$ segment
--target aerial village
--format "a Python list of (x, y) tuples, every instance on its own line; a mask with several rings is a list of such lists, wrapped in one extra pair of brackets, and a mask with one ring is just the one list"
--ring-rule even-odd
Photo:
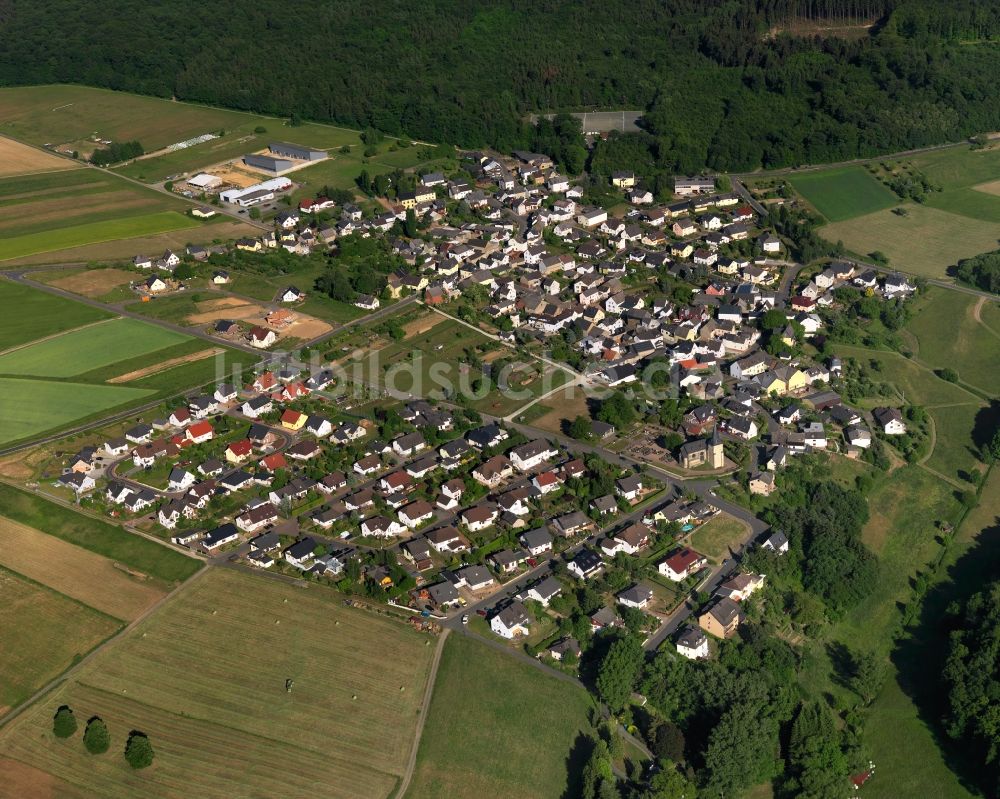
[[(184, 291), (184, 264), (202, 263), (218, 286), (231, 279), (212, 259), (227, 252), (334, 252), (347, 237), (382, 238), (407, 267), (387, 275), (381, 296), (358, 293), (352, 303), (369, 314), (407, 300), (478, 326), (487, 321), (502, 344), (564, 367), (578, 388), (601, 387), (609, 397), (558, 435), (535, 428), (515, 415), (489, 417), (452, 398), (389, 399), (357, 409), (333, 392), (340, 380), (332, 369), (305, 369), (279, 357), (280, 332), (313, 287), (287, 284), (260, 325), (218, 319), (206, 332), (265, 353), (257, 369), (155, 413), (67, 459), (56, 485), (76, 501), (184, 545), (243, 565), (333, 582), (344, 591), (417, 609), (431, 618), (460, 618), (570, 670), (595, 634), (618, 625), (645, 633), (650, 649), (669, 637), (686, 658), (711, 657), (710, 640), (732, 636), (745, 616), (742, 606), (767, 578), (738, 568), (737, 557), (747, 546), (787, 551), (785, 535), (774, 528), (761, 537), (750, 512), (741, 512), (746, 532), (728, 554), (710, 556), (691, 547), (691, 534), (721, 514), (742, 510), (708, 487), (697, 490), (679, 480), (736, 474), (738, 490), (762, 499), (782, 490), (782, 471), (799, 455), (825, 449), (852, 458), (872, 458), (880, 439), (913, 435), (905, 408), (853, 409), (844, 398), (859, 370), (823, 353), (822, 341), (850, 295), (902, 304), (917, 288), (900, 275), (841, 259), (808, 272), (786, 258), (787, 242), (767, 225), (767, 210), (750, 192), (703, 177), (676, 177), (671, 203), (657, 203), (639, 175), (616, 171), (608, 188), (620, 197), (614, 212), (587, 202), (587, 192), (559, 173), (544, 153), (464, 154), (457, 174), (415, 174), (374, 212), (318, 196), (283, 209), (275, 199), (295, 185), (283, 174), (312, 156), (305, 148), (278, 144), (252, 164), (276, 177), (248, 187), (228, 188), (218, 177), (193, 176), (186, 189), (235, 209), (262, 208), (273, 227), (258, 238), (135, 258), (136, 291), (153, 299)], [(667, 624), (671, 611), (698, 596), (704, 598), (683, 627)], [(642, 394), (650, 366), (662, 376), (652, 384), (671, 393), (652, 400)], [(582, 607), (574, 586), (595, 585), (594, 601)], [(615, 417), (624, 396), (632, 411)]]

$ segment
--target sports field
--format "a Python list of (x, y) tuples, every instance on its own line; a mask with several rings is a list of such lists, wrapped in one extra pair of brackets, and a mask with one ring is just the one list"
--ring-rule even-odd
[(894, 214), (891, 210), (883, 210), (863, 216), (827, 225), (818, 230), (829, 241), (843, 241), (846, 248), (862, 256), (879, 250), (888, 256), (891, 266), (904, 272), (926, 277), (945, 278), (947, 267), (964, 258), (997, 249), (1000, 238), (1000, 221), (994, 222), (979, 220), (935, 208), (910, 203), (905, 206), (907, 213), (905, 217)]
[[(360, 610), (344, 608), (340, 594), (318, 587), (306, 589), (216, 568), (203, 575), (124, 638), (81, 668), (68, 682), (0, 732), (0, 756), (16, 759), (88, 794), (101, 797), (248, 796), (314, 797), (320, 785), (323, 796), (357, 799), (389, 797), (406, 767), (435, 641), (398, 621)], [(51, 713), (65, 702), (83, 719), (97, 713), (109, 724), (113, 752), (118, 752), (130, 729), (140, 729), (149, 736), (156, 752), (155, 765), (139, 775), (118, 755), (91, 757), (78, 742), (58, 742), (51, 734)], [(0, 784), (0, 796), (12, 795)]]
[(186, 335), (130, 318), (120, 318), (74, 331), (69, 331), (41, 342), (25, 346), (0, 356), (0, 374), (34, 376), (54, 378), (72, 377), (92, 370), (151, 353), (191, 340)]
[(32, 341), (91, 323), (112, 318), (110, 313), (7, 280), (0, 279), (0, 306), (3, 310), (3, 323), (0, 327), (0, 352)]
[(121, 627), (119, 622), (83, 604), (0, 567), (0, 675), (0, 715), (26, 699), (36, 690), (68, 668), (76, 657), (80, 657)]
[(151, 578), (135, 576), (112, 560), (10, 519), (0, 516), (0, 565), (84, 604), (123, 621), (130, 621), (165, 595), (165, 584)]
[(483, 796), (540, 799), (577, 795), (574, 791), (583, 764), (570, 758), (575, 742), (589, 729), (588, 715), (593, 703), (584, 689), (562, 681), (465, 635), (452, 634), (447, 641), (438, 672), (431, 706), (421, 740), (416, 767), (406, 798), (449, 797), (456, 799), (478, 799)]
[(793, 175), (787, 178), (795, 189), (823, 216), (832, 223), (861, 216), (899, 204), (896, 195), (859, 165)]

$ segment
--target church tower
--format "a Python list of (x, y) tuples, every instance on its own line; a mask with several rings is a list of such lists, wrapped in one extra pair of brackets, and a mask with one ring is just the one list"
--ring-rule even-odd
[(724, 446), (719, 434), (719, 427), (717, 422), (708, 446), (712, 468), (717, 469), (723, 468), (725, 464)]

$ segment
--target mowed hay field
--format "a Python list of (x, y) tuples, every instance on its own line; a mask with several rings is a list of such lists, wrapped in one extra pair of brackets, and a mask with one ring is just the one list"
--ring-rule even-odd
[(0, 327), (0, 352), (32, 341), (91, 323), (112, 318), (110, 313), (7, 280), (0, 279), (0, 306), (3, 310), (3, 323)]
[(568, 763), (577, 737), (589, 730), (588, 715), (593, 702), (583, 688), (563, 681), (465, 635), (452, 634), (447, 640), (438, 673), (429, 714), (423, 731), (414, 776), (405, 798), (448, 797), (455, 799), (479, 799), (483, 797), (518, 797), (522, 799), (547, 799), (576, 794), (567, 787), (577, 779), (583, 763)]
[(83, 604), (0, 567), (0, 701), (0, 715), (20, 703), (71, 665), (74, 659), (82, 656), (120, 628), (119, 622)]
[[(148, 182), (161, 181), (171, 176), (190, 172), (263, 149), (272, 141), (288, 141), (307, 146), (326, 149), (360, 145), (359, 131), (307, 122), (293, 128), (283, 119), (84, 86), (51, 85), (0, 89), (0, 132), (36, 145), (49, 144), (64, 152), (77, 151), (86, 158), (98, 147), (95, 137), (117, 141), (138, 140), (150, 155), (117, 168), (124, 175)], [(207, 134), (216, 134), (220, 137), (177, 150), (158, 152), (170, 146)]]
[(899, 202), (895, 194), (859, 165), (792, 175), (788, 179), (794, 188), (823, 216), (832, 223), (853, 218), (891, 207)]
[(842, 241), (847, 249), (863, 256), (879, 250), (887, 256), (892, 267), (901, 271), (920, 276), (943, 279), (947, 277), (946, 269), (960, 260), (1000, 247), (1000, 222), (979, 220), (924, 205), (906, 204), (907, 216), (899, 216), (888, 209), (823, 226), (818, 232), (829, 241)]
[(92, 169), (78, 169), (0, 179), (0, 261), (46, 252), (50, 252), (117, 239), (123, 239), (187, 228), (198, 228), (202, 223), (185, 214), (190, 206), (181, 200), (124, 181), (112, 174)]
[(141, 579), (128, 573), (126, 568), (109, 559), (7, 518), (0, 516), (0, 565), (106, 614), (125, 621), (131, 621), (165, 595), (166, 590), (163, 584), (150, 578)]
[(130, 318), (120, 318), (65, 333), (0, 355), (0, 374), (48, 377), (73, 377), (101, 367), (153, 353), (191, 340), (189, 336)]
[(148, 577), (165, 585), (180, 583), (193, 575), (202, 565), (200, 561), (159, 543), (128, 532), (122, 528), (109, 522), (51, 502), (37, 495), (0, 482), (0, 505), (4, 518), (12, 520), (104, 557), (137, 572), (139, 577)]
[(993, 395), (1000, 395), (1000, 335), (982, 322), (983, 311), (996, 303), (963, 293), (932, 287), (927, 294), (917, 299), (915, 312), (905, 328), (913, 336), (915, 356), (922, 362), (936, 369), (950, 368), (958, 372), (961, 381)]
[[(0, 732), (0, 757), (13, 758), (95, 797), (313, 797), (317, 795), (357, 799), (389, 797), (406, 767), (436, 639), (393, 619), (343, 606), (340, 594), (318, 587), (305, 589), (228, 570), (213, 568), (113, 645), (85, 665), (64, 685)], [(66, 702), (82, 720), (98, 713), (107, 723), (113, 740), (110, 752), (97, 758), (86, 753), (78, 741), (56, 741), (51, 733), (51, 713)], [(157, 754), (153, 767), (134, 773), (119, 753), (132, 728), (148, 734)], [(291, 692), (284, 688), (288, 679), (295, 681)], [(12, 795), (0, 784), (0, 797)]]
[(78, 165), (67, 159), (4, 137), (0, 137), (0, 177), (29, 174), (33, 173), (78, 168)]

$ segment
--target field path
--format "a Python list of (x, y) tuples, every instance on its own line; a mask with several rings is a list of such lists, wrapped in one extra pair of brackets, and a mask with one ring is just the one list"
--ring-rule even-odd
[(68, 679), (101, 652), (122, 639), (142, 622), (169, 602), (180, 595), (201, 578), (212, 568), (208, 563), (203, 568), (147, 609), (132, 621), (91, 651), (70, 668), (41, 688), (15, 708), (10, 709), (8, 713), (0, 719), (0, 730), (6, 725), (63, 682)]
[(427, 719), (435, 685), (439, 666), (445, 643), (450, 631), (448, 628), (444, 628), (439, 638), (430, 669), (424, 696), (410, 754), (405, 771), (393, 799), (403, 799), (409, 787), (415, 768), (419, 746), (424, 726)]

